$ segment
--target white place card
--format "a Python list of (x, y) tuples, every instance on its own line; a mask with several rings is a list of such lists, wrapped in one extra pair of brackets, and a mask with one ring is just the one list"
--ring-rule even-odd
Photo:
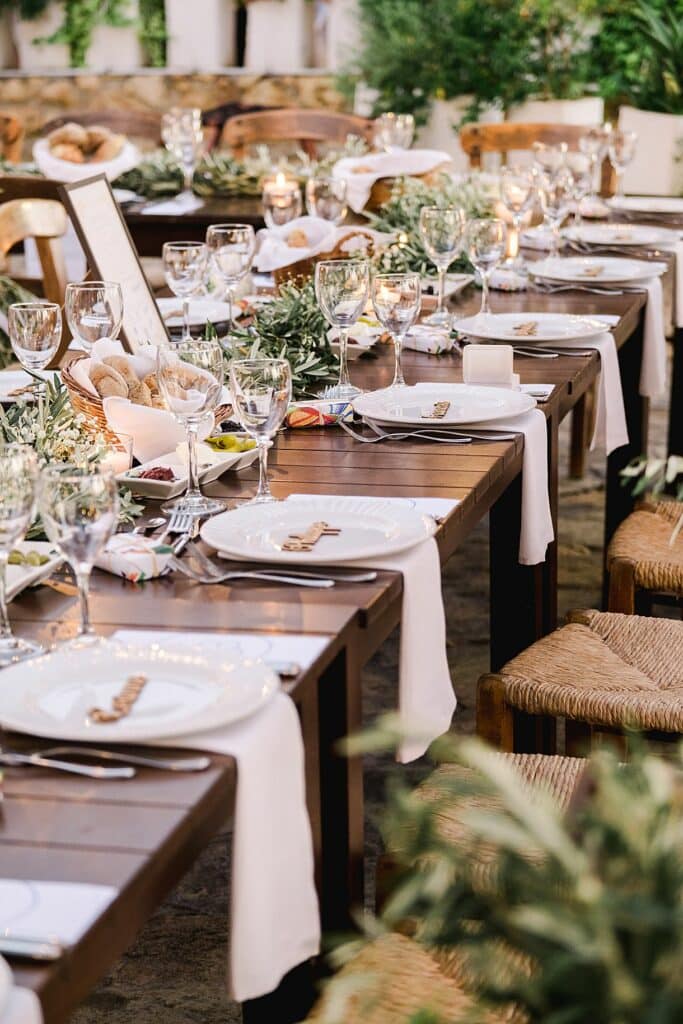
[(117, 889), (108, 886), (74, 883), (23, 880), (0, 878), (0, 937), (51, 942), (64, 946), (71, 946), (77, 943), (117, 895)]

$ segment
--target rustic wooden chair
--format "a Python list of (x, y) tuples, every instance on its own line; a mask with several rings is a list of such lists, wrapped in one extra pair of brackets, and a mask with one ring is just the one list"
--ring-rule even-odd
[(616, 531), (608, 547), (607, 564), (609, 576), (609, 610), (631, 615), (638, 609), (648, 613), (653, 603), (677, 603), (683, 608), (683, 530), (672, 545), (671, 538), (676, 524), (683, 514), (683, 502), (653, 498), (640, 502), (632, 514), (625, 519)]
[(143, 144), (143, 148), (153, 148), (161, 144), (161, 115), (153, 112), (111, 109), (95, 111), (74, 111), (51, 120), (43, 125), (40, 134), (43, 136), (71, 121), (86, 127), (100, 125), (115, 133), (124, 135), (132, 140)]
[(16, 163), (22, 160), (22, 149), (25, 133), (23, 124), (16, 116), (5, 114), (0, 116), (0, 156), (5, 160), (12, 163)]
[(556, 748), (556, 721), (564, 718), (566, 754), (583, 753), (590, 744), (609, 743), (624, 748), (624, 731), (633, 728), (669, 741), (683, 733), (683, 622), (669, 619), (591, 611), (571, 612), (568, 624), (540, 640), (505, 665), (499, 673), (486, 675), (479, 681), (477, 701), (477, 729), (480, 735), (501, 750), (520, 750), (553, 753)]
[(260, 143), (279, 142), (294, 142), (310, 156), (315, 155), (321, 143), (331, 143), (342, 145), (350, 134), (358, 136), (370, 142), (372, 137), (373, 122), (357, 116), (325, 110), (283, 108), (235, 116), (226, 121), (221, 138), (221, 146), (231, 148), (237, 158), (242, 158), (249, 147)]
[[(0, 271), (6, 271), (9, 251), (17, 244), (31, 238), (35, 239), (42, 272), (42, 294), (48, 300), (63, 305), (67, 280), (66, 266), (61, 240), (67, 230), (68, 218), (63, 206), (53, 199), (23, 198), (5, 202), (0, 205)], [(60, 347), (51, 365), (57, 365), (68, 343), (68, 332), (65, 324)]]

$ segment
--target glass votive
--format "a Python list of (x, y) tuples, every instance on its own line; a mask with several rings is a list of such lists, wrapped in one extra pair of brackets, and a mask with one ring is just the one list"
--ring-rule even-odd
[(296, 180), (289, 178), (282, 172), (278, 172), (276, 176), (264, 179), (262, 197), (265, 224), (270, 228), (281, 226), (286, 224), (300, 216), (302, 212), (302, 199), (300, 186)]
[(125, 434), (118, 434), (112, 442), (112, 446), (103, 458), (101, 464), (110, 468), (115, 476), (128, 472), (132, 466), (133, 458), (133, 436)]
[(412, 144), (415, 130), (415, 121), (412, 114), (399, 114), (392, 112), (386, 112), (378, 117), (375, 122), (374, 141), (376, 148), (388, 152), (394, 152), (409, 149)]
[(340, 224), (345, 217), (347, 208), (346, 202), (347, 182), (343, 179), (337, 179), (330, 177), (311, 177), (306, 184), (306, 207), (309, 215), (318, 217), (335, 224)]

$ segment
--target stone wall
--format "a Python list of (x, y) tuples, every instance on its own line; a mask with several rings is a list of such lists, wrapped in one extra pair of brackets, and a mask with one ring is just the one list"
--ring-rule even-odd
[(233, 102), (249, 105), (319, 107), (342, 110), (344, 101), (336, 90), (332, 75), (316, 72), (285, 75), (262, 76), (246, 71), (228, 70), (224, 72), (193, 74), (176, 74), (151, 69), (131, 74), (97, 74), (85, 72), (57, 72), (47, 75), (34, 75), (8, 72), (0, 73), (0, 111), (15, 114), (24, 120), (29, 141), (38, 134), (44, 123), (69, 111), (99, 111), (110, 109), (163, 112), (174, 105), (195, 106), (206, 109)]

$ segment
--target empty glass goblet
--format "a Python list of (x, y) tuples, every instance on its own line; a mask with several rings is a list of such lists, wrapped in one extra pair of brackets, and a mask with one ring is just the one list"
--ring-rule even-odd
[(120, 330), (123, 318), (123, 298), (120, 284), (114, 282), (98, 281), (90, 281), (78, 283), (68, 283), (66, 289), (64, 307), (68, 324), (74, 339), (78, 341), (87, 351), (91, 350), (95, 342), (105, 338), (116, 339)]
[[(518, 166), (503, 166), (500, 176), (501, 201), (511, 215), (513, 226), (517, 236), (517, 248), (519, 248), (519, 240), (525, 215), (533, 206), (537, 196), (538, 183), (536, 174), (533, 168)], [(518, 250), (517, 256), (509, 260), (510, 265), (519, 270), (524, 268), (524, 261)]]
[(111, 468), (64, 464), (50, 464), (42, 469), (38, 484), (38, 507), (47, 536), (68, 561), (73, 569), (79, 591), (81, 619), (79, 634), (72, 645), (78, 646), (89, 645), (98, 642), (90, 622), (89, 605), (89, 584), (93, 565), (97, 556), (115, 532), (118, 518), (119, 500), (117, 483)]
[(607, 154), (611, 129), (608, 124), (590, 126), (579, 139), (579, 151), (589, 157), (590, 163), (591, 189), (587, 197), (593, 202), (597, 200), (598, 180), (598, 170)]
[(627, 167), (632, 161), (636, 152), (638, 137), (636, 133), (632, 131), (613, 130), (609, 138), (609, 157), (617, 176), (617, 184), (616, 195), (621, 199), (624, 195), (624, 173)]
[(23, 537), (33, 517), (35, 505), (35, 491), (38, 474), (38, 465), (35, 453), (29, 445), (11, 444), (0, 446), (0, 666), (6, 666), (42, 652), (40, 645), (28, 640), (18, 638), (13, 635), (7, 611), (6, 580), (8, 562), (11, 551)]
[(590, 157), (586, 154), (581, 152), (568, 152), (566, 159), (566, 166), (572, 178), (573, 184), (574, 220), (575, 226), (580, 226), (582, 218), (581, 207), (582, 202), (590, 193), (592, 186), (592, 166)]
[(379, 274), (374, 277), (372, 284), (372, 299), (375, 312), (383, 327), (392, 334), (395, 348), (395, 370), (392, 386), (405, 386), (401, 363), (401, 356), (404, 339), (418, 317), (421, 305), (421, 280), (418, 274), (410, 273), (406, 274), (396, 273), (394, 274)]
[(249, 273), (255, 254), (255, 234), (252, 225), (227, 223), (212, 225), (207, 229), (206, 242), (212, 266), (225, 286), (229, 307), (229, 334), (234, 326), (233, 315), (234, 291), (240, 281)]
[(257, 504), (275, 501), (269, 486), (267, 465), (269, 448), (273, 437), (281, 426), (291, 400), (292, 387), (290, 363), (284, 359), (245, 359), (230, 362), (230, 381), (236, 413), (243, 429), (255, 439), (258, 447), (260, 472), (258, 489), (256, 494), (249, 504)]
[(425, 323), (450, 329), (452, 316), (444, 307), (444, 294), (446, 274), (451, 264), (461, 252), (464, 236), (466, 221), (465, 213), (463, 209), (452, 206), (447, 207), (427, 206), (420, 211), (419, 230), (423, 245), (430, 259), (438, 270), (438, 298), (436, 311), (425, 319)]
[[(61, 309), (58, 304), (44, 301), (16, 303), (9, 306), (7, 315), (9, 335), (13, 351), (26, 371), (34, 374), (46, 368), (58, 351), (62, 333), (62, 320)], [(46, 385), (41, 384), (36, 386), (36, 393), (42, 398)]]
[(194, 173), (203, 148), (202, 114), (200, 108), (173, 108), (162, 116), (161, 134), (165, 147), (174, 157), (182, 168), (184, 181), (183, 196), (192, 196)]
[(469, 222), (467, 228), (467, 246), (471, 262), (479, 272), (482, 283), (482, 299), (481, 306), (478, 316), (491, 313), (489, 297), (489, 287), (490, 277), (495, 267), (499, 265), (505, 255), (506, 233), (506, 227), (502, 220), (495, 218), (489, 219), (476, 219)]
[(162, 256), (166, 282), (173, 294), (182, 299), (183, 321), (183, 331), (182, 340), (191, 340), (190, 321), (190, 296), (198, 291), (204, 283), (207, 267), (208, 251), (205, 243), (191, 242), (168, 242), (163, 245)]
[(415, 121), (412, 114), (387, 112), (382, 114), (375, 120), (374, 141), (377, 149), (383, 149), (387, 152), (394, 152), (409, 149), (412, 144), (415, 130)]
[(335, 386), (325, 389), (325, 397), (343, 400), (350, 400), (360, 393), (360, 389), (351, 384), (348, 369), (347, 348), (349, 331), (362, 314), (369, 295), (369, 265), (365, 260), (323, 260), (316, 264), (315, 277), (315, 290), (317, 300), (323, 313), (330, 324), (339, 329), (339, 353), (340, 365), (338, 382)]
[(540, 191), (544, 212), (552, 232), (552, 241), (550, 254), (553, 258), (558, 255), (560, 243), (560, 228), (570, 211), (574, 192), (574, 181), (571, 173), (566, 165), (562, 165), (558, 170), (551, 174), (544, 176), (541, 182)]
[(307, 211), (309, 215), (318, 217), (339, 225), (344, 219), (347, 209), (346, 200), (347, 184), (344, 179), (337, 179), (330, 177), (312, 177), (307, 181), (305, 190)]
[(177, 511), (197, 517), (211, 515), (224, 509), (223, 503), (202, 495), (199, 485), (196, 445), (199, 426), (207, 413), (213, 412), (219, 403), (223, 386), (224, 374), (223, 351), (218, 341), (191, 339), (176, 344), (169, 348), (160, 347), (157, 352), (157, 379), (162, 397), (177, 420), (185, 426), (188, 446), (188, 487), (185, 495), (163, 506), (164, 511)]

